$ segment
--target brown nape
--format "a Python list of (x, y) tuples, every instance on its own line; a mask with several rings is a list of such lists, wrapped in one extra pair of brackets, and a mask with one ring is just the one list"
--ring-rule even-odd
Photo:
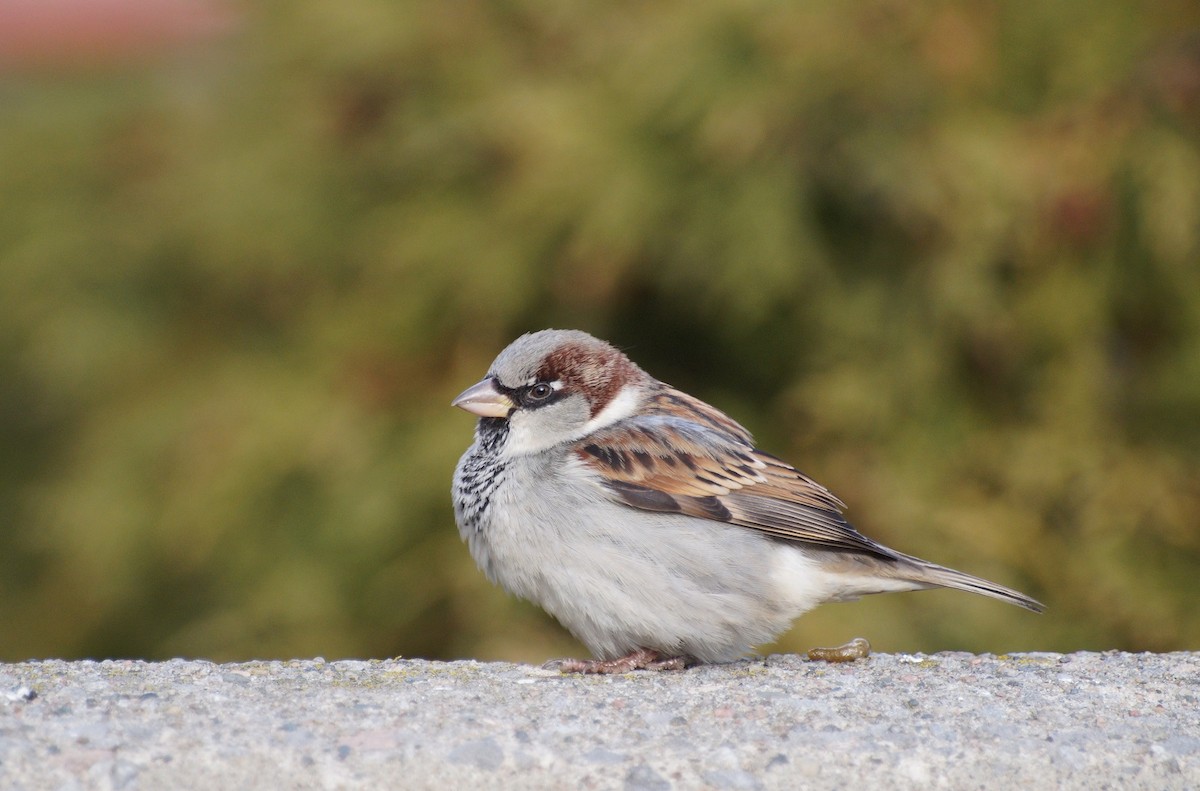
[(562, 381), (564, 386), (586, 395), (590, 405), (590, 417), (595, 417), (616, 395), (624, 385), (642, 375), (640, 369), (625, 356), (614, 348), (605, 344), (566, 343), (562, 345), (546, 356), (536, 375), (540, 381)]

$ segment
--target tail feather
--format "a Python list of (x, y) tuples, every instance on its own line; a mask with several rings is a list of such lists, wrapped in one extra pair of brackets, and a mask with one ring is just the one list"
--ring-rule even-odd
[(1045, 606), (1036, 600), (1018, 591), (969, 574), (928, 562), (911, 556), (901, 555), (902, 561), (905, 561), (903, 577), (930, 587), (945, 587), (985, 595), (1026, 609), (1038, 613), (1044, 612)]

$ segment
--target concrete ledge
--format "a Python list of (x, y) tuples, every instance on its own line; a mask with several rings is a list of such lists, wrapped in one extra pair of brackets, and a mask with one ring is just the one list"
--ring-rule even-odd
[(635, 673), (614, 677), (567, 677), (533, 667), (498, 663), (409, 661), (287, 661), (219, 665), (193, 661), (36, 662), (0, 665), (0, 785), (7, 789), (462, 788), (731, 789), (997, 787), (1068, 788), (1200, 788), (1200, 654), (1025, 654), (999, 657), (949, 653), (930, 656), (878, 655), (850, 664), (828, 665), (785, 655), (670, 674)]

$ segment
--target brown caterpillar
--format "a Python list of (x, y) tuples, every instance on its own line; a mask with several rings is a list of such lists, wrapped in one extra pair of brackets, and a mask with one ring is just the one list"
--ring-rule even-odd
[(808, 660), (813, 661), (838, 662), (848, 662), (869, 657), (871, 650), (870, 642), (864, 638), (858, 637), (843, 645), (831, 648), (821, 647), (812, 648), (807, 652)]

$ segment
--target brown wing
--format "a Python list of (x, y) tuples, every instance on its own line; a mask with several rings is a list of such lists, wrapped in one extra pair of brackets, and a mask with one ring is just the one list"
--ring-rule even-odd
[(754, 447), (749, 432), (716, 409), (669, 387), (653, 399), (650, 409), (578, 442), (574, 452), (601, 477), (602, 483), (627, 505), (645, 510), (685, 514), (752, 528), (785, 540), (856, 551), (893, 559), (898, 555), (857, 532), (840, 514), (845, 505), (825, 488), (781, 460)]

